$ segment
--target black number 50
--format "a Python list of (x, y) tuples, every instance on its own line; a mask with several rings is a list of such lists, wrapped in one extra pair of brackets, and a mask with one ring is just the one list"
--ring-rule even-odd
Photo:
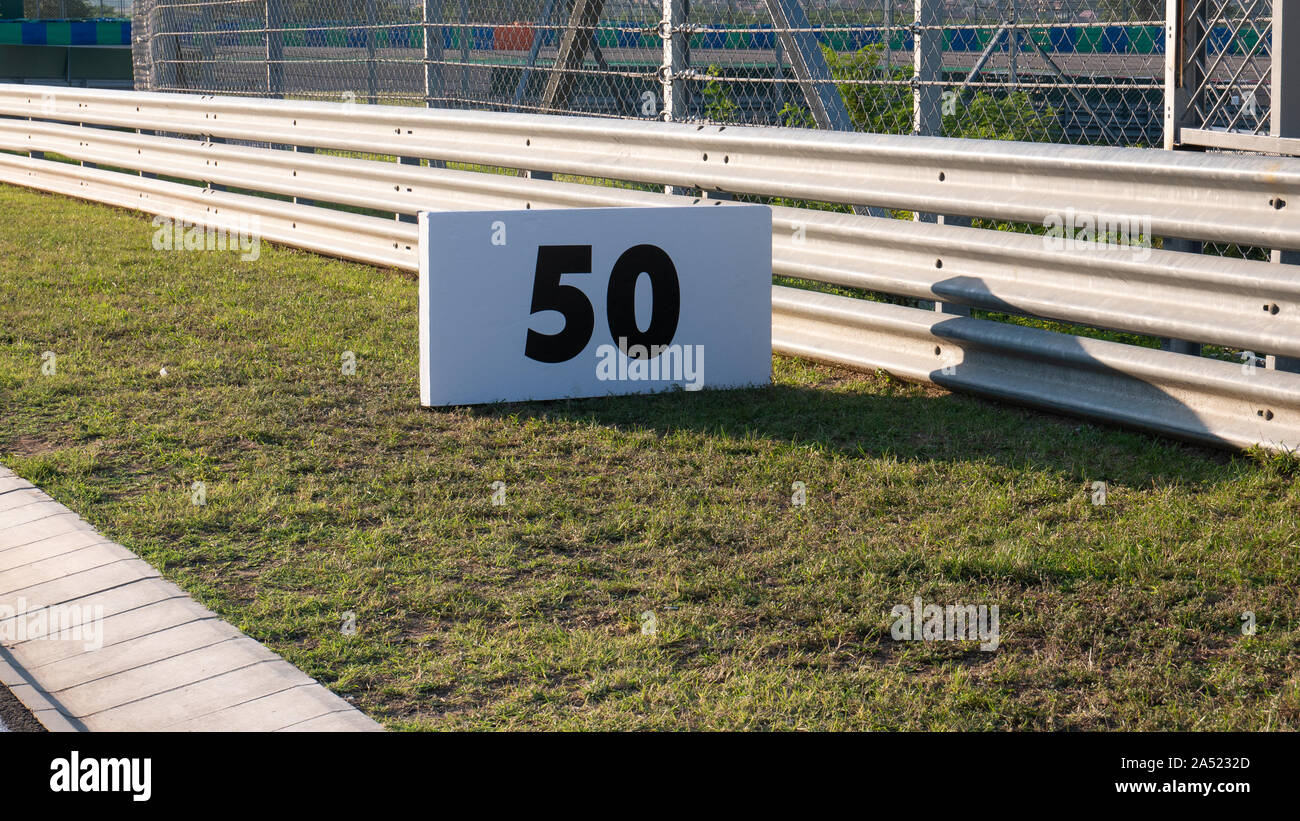
[[(670, 257), (659, 247), (647, 243), (628, 248), (617, 260), (610, 275), (607, 293), (607, 320), (611, 335), (624, 352), (636, 345), (644, 346), (650, 356), (657, 355), (656, 348), (670, 344), (675, 335), (680, 315), (680, 285), (675, 267)], [(556, 245), (539, 247), (530, 312), (534, 314), (549, 310), (557, 311), (565, 317), (565, 325), (559, 333), (546, 335), (529, 328), (525, 348), (526, 357), (545, 363), (561, 363), (576, 357), (589, 343), (594, 331), (594, 309), (581, 289), (559, 282), (563, 274), (591, 274), (592, 245)], [(643, 272), (649, 276), (654, 298), (650, 325), (643, 331), (638, 327), (635, 314), (635, 286)]]

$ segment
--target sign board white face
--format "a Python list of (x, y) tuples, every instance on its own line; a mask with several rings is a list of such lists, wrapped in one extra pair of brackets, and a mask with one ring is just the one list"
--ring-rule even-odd
[(770, 384), (771, 368), (771, 211), (760, 205), (534, 210), (481, 212), (427, 212), (420, 214), (420, 360), (422, 405), (439, 406), (655, 392), (674, 387), (690, 390)]

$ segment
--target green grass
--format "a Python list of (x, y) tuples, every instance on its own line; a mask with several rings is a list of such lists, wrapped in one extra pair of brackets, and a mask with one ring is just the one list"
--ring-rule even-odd
[[(0, 185), (0, 462), (43, 487), (223, 616), (392, 728), (1169, 729), (1296, 729), (1300, 724), (1296, 460), (1217, 452), (794, 359), (776, 358), (772, 388), (438, 410), (418, 407), (416, 289), (410, 276), (270, 246), (254, 264), (227, 253), (154, 253), (148, 217)], [(1002, 645), (990, 654), (969, 643), (892, 641), (890, 609), (917, 596), (929, 602), (999, 605)], [(1091, 505), (1089, 484), (1110, 482), (1106, 506)], [(207, 483), (207, 506), (191, 505), (192, 482)], [(807, 506), (791, 506), (793, 482), (807, 483)], [(57, 375), (41, 375), (41, 354), (57, 353)], [(642, 636), (640, 613), (654, 612), (659, 632)], [(357, 375), (341, 374), (342, 352), (356, 352)], [(1259, 632), (1242, 635), (1241, 612), (1254, 611)], [(491, 504), (494, 481), (506, 482), (506, 505)], [(356, 634), (340, 631), (347, 612), (356, 613)]]

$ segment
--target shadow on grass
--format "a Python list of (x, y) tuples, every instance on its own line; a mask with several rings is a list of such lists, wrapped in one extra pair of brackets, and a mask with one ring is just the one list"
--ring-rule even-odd
[(738, 442), (752, 438), (777, 440), (791, 447), (809, 447), (854, 458), (883, 458), (999, 466), (1009, 469), (1039, 469), (1081, 481), (1102, 478), (1131, 485), (1172, 484), (1192, 485), (1218, 483), (1258, 468), (1244, 455), (1184, 443), (1144, 433), (1095, 425), (1081, 420), (899, 382), (886, 374), (868, 375), (845, 370), (842, 379), (823, 385), (784, 385), (738, 390), (671, 391), (660, 394), (473, 407), (469, 412), (484, 418), (505, 417), (602, 426), (626, 431), (649, 430), (666, 436), (684, 431), (723, 437)]

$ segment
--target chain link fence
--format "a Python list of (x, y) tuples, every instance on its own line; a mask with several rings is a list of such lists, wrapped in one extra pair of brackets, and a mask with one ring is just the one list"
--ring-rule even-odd
[(63, 20), (116, 18), (129, 17), (133, 11), (133, 0), (23, 0), (23, 16), (27, 19), (59, 19)]
[[(316, 0), (136, 0), (133, 16), (137, 89), (732, 124), (749, 124), (1097, 145), (1158, 147), (1166, 143), (1166, 73), (1178, 76), (1177, 127), (1262, 130), (1269, 120), (1271, 0), (1183, 0), (1183, 12), (1196, 18), (1167, 62), (1165, 0)], [(1120, 242), (1269, 260), (1270, 250), (1135, 237)], [(1041, 234), (1045, 226), (946, 218), (949, 223)], [(873, 215), (932, 221), (940, 216), (871, 209)], [(784, 203), (808, 207), (866, 211), (840, 203)], [(888, 294), (863, 294), (872, 299), (921, 304)], [(1174, 350), (1201, 351), (1195, 344), (1165, 340)], [(1060, 330), (1104, 337), (1104, 330), (1069, 327)], [(988, 314), (991, 319), (1024, 323), (1024, 316)], [(1241, 352), (1208, 348), (1206, 354), (1234, 358)], [(1124, 342), (1163, 344), (1126, 335)]]
[[(354, 99), (386, 103), (734, 123), (849, 128), (866, 131), (1117, 145), (1161, 145), (1163, 128), (1164, 0), (598, 0), (136, 0), (139, 87), (162, 90), (323, 99)], [(1229, 43), (1250, 34), (1230, 29)]]
[(1182, 7), (1184, 32), (1184, 59), (1182, 83), (1188, 98), (1179, 125), (1188, 128), (1208, 129), (1250, 134), (1267, 134), (1270, 129), (1272, 106), (1271, 92), (1273, 0), (1226, 2), (1218, 0), (1187, 0)]

